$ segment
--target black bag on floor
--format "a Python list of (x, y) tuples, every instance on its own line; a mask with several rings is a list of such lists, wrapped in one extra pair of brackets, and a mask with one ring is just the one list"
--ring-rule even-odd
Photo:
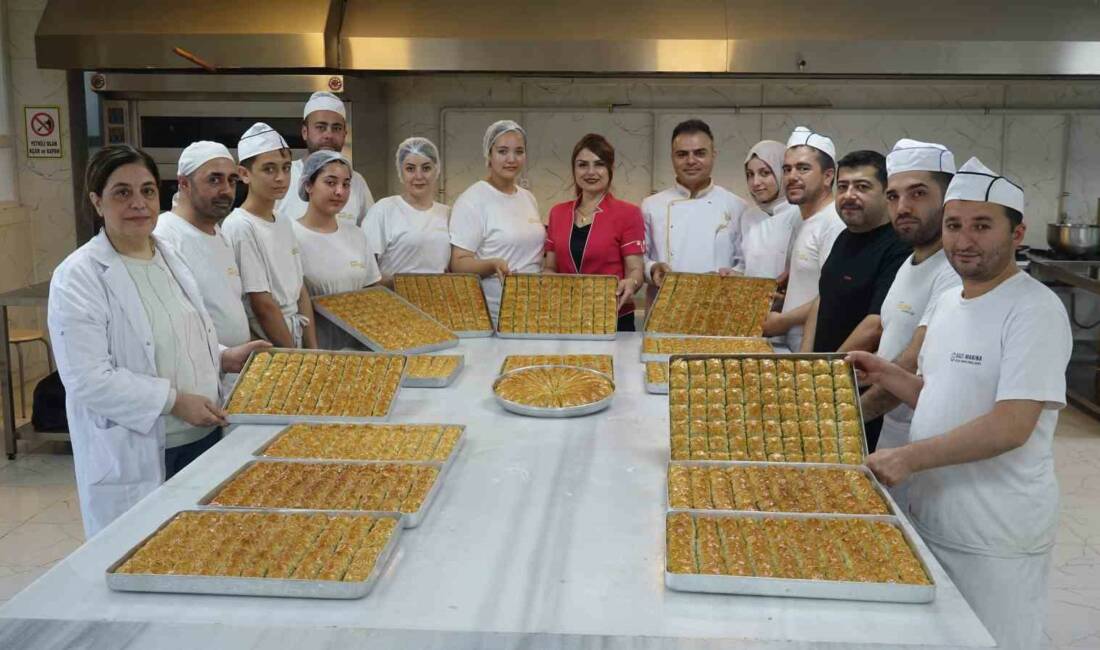
[(37, 432), (67, 432), (68, 428), (65, 404), (66, 396), (65, 389), (57, 371), (43, 378), (35, 387), (33, 393), (32, 416), (32, 425)]

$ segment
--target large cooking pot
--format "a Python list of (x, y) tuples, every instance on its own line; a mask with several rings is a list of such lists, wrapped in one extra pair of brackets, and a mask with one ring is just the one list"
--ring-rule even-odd
[(1054, 250), (1067, 255), (1080, 256), (1100, 254), (1100, 225), (1051, 223), (1047, 225), (1047, 243)]

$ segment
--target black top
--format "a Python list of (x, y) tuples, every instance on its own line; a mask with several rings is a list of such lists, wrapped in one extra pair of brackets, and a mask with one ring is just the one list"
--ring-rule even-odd
[(581, 264), (588, 237), (591, 224), (583, 226), (577, 226), (574, 224), (571, 234), (570, 241), (570, 248), (571, 256), (578, 274), (582, 273)]
[(854, 233), (846, 229), (838, 236), (822, 269), (819, 284), (820, 301), (814, 338), (813, 352), (835, 352), (867, 315), (879, 313), (899, 267), (912, 252), (911, 247), (898, 238), (891, 224), (887, 224), (865, 233)]

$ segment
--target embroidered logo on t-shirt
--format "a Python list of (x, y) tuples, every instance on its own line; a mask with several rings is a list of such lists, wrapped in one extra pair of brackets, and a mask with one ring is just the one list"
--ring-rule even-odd
[(915, 315), (915, 311), (911, 305), (907, 303), (901, 302), (897, 304), (897, 309), (902, 312), (911, 315)]
[(365, 265), (360, 261), (356, 260), (352, 260), (349, 265), (353, 268), (365, 268)]
[(227, 270), (227, 275), (230, 277), (235, 277), (239, 276), (239, 272), (237, 268), (235, 267), (227, 267), (226, 272)]
[(949, 360), (953, 363), (957, 363), (976, 366), (982, 365), (983, 356), (979, 355), (957, 352), (952, 352)]

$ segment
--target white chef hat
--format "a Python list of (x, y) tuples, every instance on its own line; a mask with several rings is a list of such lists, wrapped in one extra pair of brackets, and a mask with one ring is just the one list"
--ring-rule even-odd
[(300, 199), (305, 202), (309, 203), (309, 195), (307, 188), (312, 185), (317, 174), (328, 164), (334, 162), (339, 162), (348, 167), (350, 174), (351, 164), (341, 153), (328, 150), (320, 150), (308, 156), (303, 162), (303, 168), (297, 192)]
[(483, 152), (487, 161), (489, 160), (491, 149), (496, 140), (504, 134), (510, 132), (516, 132), (521, 135), (525, 144), (527, 140), (526, 132), (517, 122), (510, 120), (500, 120), (492, 124), (487, 128), (483, 140)]
[(231, 162), (234, 160), (229, 150), (222, 144), (210, 141), (197, 141), (187, 146), (181, 153), (178, 163), (178, 175), (187, 176), (191, 174), (205, 163), (218, 158), (228, 158)]
[(806, 127), (800, 125), (794, 129), (789, 138), (787, 144), (787, 149), (798, 146), (809, 146), (817, 149), (825, 153), (835, 162), (837, 160), (835, 146), (832, 140), (828, 137), (812, 131)]
[(331, 111), (337, 113), (342, 117), (346, 119), (346, 110), (343, 101), (337, 96), (330, 92), (320, 91), (312, 94), (304, 106), (303, 115), (303, 119), (309, 116), (309, 114), (315, 111), (322, 110)]
[(951, 151), (941, 144), (920, 142), (912, 139), (903, 138), (898, 141), (886, 157), (887, 177), (898, 173), (914, 171), (940, 172), (951, 174), (956, 174), (955, 160)]
[(440, 169), (440, 165), (438, 149), (434, 143), (428, 139), (423, 137), (410, 137), (403, 141), (399, 146), (396, 152), (395, 159), (396, 167), (399, 178), (403, 178), (403, 171), (402, 167), (405, 159), (411, 155), (420, 155), (426, 157), (434, 163), (435, 167), (435, 175), (438, 176)]
[(997, 174), (984, 165), (978, 158), (972, 157), (957, 171), (947, 189), (944, 201), (960, 200), (995, 203), (1024, 213), (1024, 193), (1021, 187), (1004, 177)]
[(241, 137), (237, 147), (238, 158), (241, 162), (264, 153), (290, 148), (287, 142), (278, 132), (268, 125), (262, 122), (257, 122), (250, 127)]

